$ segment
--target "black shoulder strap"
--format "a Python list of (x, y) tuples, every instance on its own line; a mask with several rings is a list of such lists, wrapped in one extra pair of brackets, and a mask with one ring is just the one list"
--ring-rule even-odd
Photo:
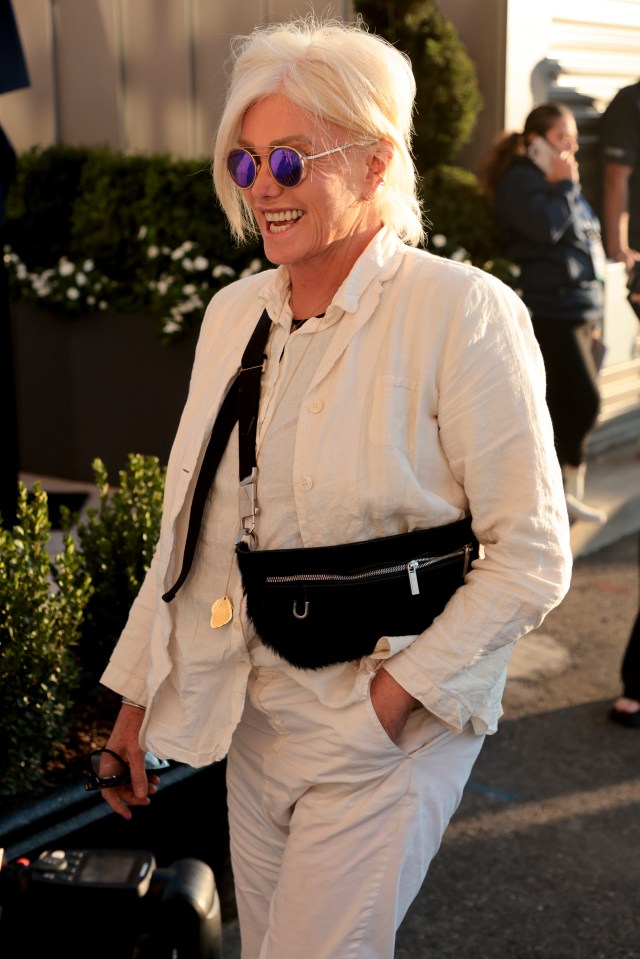
[(172, 600), (186, 579), (191, 567), (200, 531), (207, 496), (235, 423), (238, 419), (240, 403), (247, 412), (255, 404), (251, 414), (243, 417), (244, 439), (240, 444), (241, 455), (240, 474), (242, 479), (243, 460), (247, 458), (247, 440), (251, 444), (255, 455), (255, 442), (261, 374), (264, 366), (264, 351), (271, 325), (271, 321), (265, 308), (242, 356), (241, 366), (226, 395), (214, 424), (196, 483), (191, 508), (181, 570), (176, 583), (161, 597), (166, 603)]

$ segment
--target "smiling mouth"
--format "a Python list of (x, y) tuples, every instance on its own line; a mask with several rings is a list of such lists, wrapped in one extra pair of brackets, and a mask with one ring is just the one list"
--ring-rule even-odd
[(289, 229), (304, 215), (302, 210), (296, 209), (290, 209), (285, 211), (265, 212), (265, 216), (268, 226), (268, 232), (273, 233), (282, 233)]

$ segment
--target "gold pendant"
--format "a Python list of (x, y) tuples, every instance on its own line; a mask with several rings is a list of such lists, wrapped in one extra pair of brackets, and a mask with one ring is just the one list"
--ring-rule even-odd
[(233, 609), (231, 601), (228, 596), (225, 595), (213, 602), (211, 609), (211, 627), (215, 629), (223, 626), (231, 621), (233, 613)]

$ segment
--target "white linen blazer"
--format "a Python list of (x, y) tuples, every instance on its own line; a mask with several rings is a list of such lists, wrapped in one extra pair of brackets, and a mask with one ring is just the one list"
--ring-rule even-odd
[[(360, 540), (449, 523), (470, 512), (482, 552), (466, 580), (431, 626), (416, 637), (381, 637), (379, 653), (393, 677), (450, 728), (461, 729), (470, 721), (478, 734), (496, 731), (508, 660), (517, 639), (537, 626), (568, 591), (572, 566), (566, 505), (547, 406), (543, 363), (527, 311), (519, 297), (503, 283), (479, 269), (406, 246), (384, 227), (368, 246), (337, 293), (328, 312), (342, 311), (336, 330), (309, 383), (296, 427), (294, 462), (295, 507), (303, 546), (319, 546)], [(172, 653), (173, 604), (160, 599), (178, 576), (196, 477), (213, 424), (262, 309), (266, 307), (280, 336), (289, 334), (289, 271), (282, 267), (236, 281), (216, 294), (207, 308), (196, 351), (188, 396), (168, 463), (161, 533), (154, 558), (101, 682), (147, 707), (141, 738), (147, 749), (197, 767), (223, 757), (241, 715), (250, 660), (246, 647), (247, 627), (240, 596), (234, 597), (235, 614), (224, 643), (209, 642), (204, 653), (182, 650), (178, 666)]]

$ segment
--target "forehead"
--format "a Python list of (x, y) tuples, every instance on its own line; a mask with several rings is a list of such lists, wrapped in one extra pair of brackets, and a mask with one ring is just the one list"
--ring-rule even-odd
[(331, 125), (322, 123), (282, 94), (272, 94), (257, 101), (248, 108), (242, 119), (240, 134), (241, 140), (245, 143), (255, 145), (281, 144), (296, 140), (313, 142), (319, 132), (326, 132)]
[(577, 127), (575, 119), (571, 116), (561, 116), (553, 123), (550, 129), (552, 131), (558, 135), (575, 137), (577, 134)]

